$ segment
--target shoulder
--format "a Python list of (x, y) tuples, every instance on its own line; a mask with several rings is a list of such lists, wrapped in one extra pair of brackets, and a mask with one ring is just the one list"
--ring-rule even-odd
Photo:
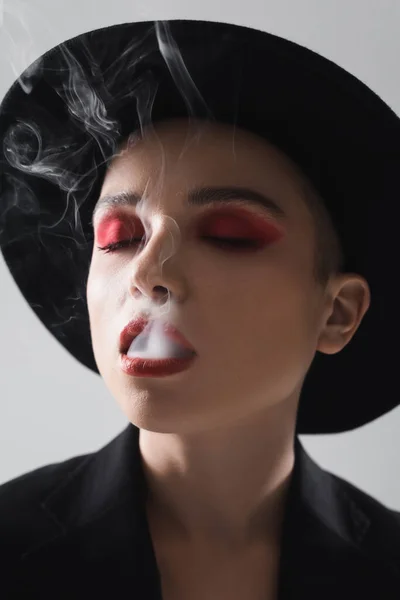
[(357, 515), (361, 525), (362, 519), (366, 517), (368, 521), (368, 526), (363, 541), (363, 547), (375, 554), (379, 554), (382, 559), (384, 555), (400, 570), (400, 511), (389, 507), (379, 500), (346, 480), (331, 473), (340, 494), (342, 494), (352, 506), (352, 513), (353, 517), (357, 522)]
[(35, 544), (35, 540), (40, 538), (46, 528), (54, 530), (54, 524), (50, 522), (42, 508), (42, 503), (51, 495), (52, 491), (58, 489), (68, 481), (72, 474), (84, 464), (91, 454), (73, 457), (64, 461), (47, 465), (25, 473), (0, 485), (0, 561), (10, 563), (22, 555), (26, 547)]
[(376, 498), (350, 482), (334, 474), (330, 473), (330, 475), (335, 481), (339, 490), (344, 494), (346, 494), (347, 498), (361, 507), (370, 517), (382, 519), (391, 524), (397, 523), (400, 527), (400, 512), (396, 509), (392, 509)]
[[(27, 491), (32, 498), (40, 498), (41, 495), (49, 493), (53, 487), (61, 483), (90, 455), (84, 455), (76, 456), (61, 462), (49, 464), (22, 474), (0, 485), (0, 507), (3, 508), (3, 504), (12, 499), (27, 500), (25, 492)], [(25, 493), (20, 497), (21, 492)]]

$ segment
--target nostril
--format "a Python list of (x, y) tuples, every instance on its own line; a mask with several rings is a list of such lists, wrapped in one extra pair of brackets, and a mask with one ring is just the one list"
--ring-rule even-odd
[(154, 287), (154, 293), (158, 296), (159, 296), (161, 301), (166, 301), (168, 298), (168, 290), (164, 286), (160, 286), (158, 285)]

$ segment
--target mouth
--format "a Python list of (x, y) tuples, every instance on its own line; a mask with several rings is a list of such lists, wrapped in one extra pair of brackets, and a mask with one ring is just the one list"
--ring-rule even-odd
[[(120, 354), (126, 355), (133, 341), (146, 327), (149, 321), (143, 318), (140, 318), (130, 321), (122, 331), (120, 335), (120, 343), (119, 348)], [(191, 351), (195, 355), (197, 354), (193, 347), (190, 343), (177, 328), (168, 323), (163, 325), (164, 335), (187, 350)]]

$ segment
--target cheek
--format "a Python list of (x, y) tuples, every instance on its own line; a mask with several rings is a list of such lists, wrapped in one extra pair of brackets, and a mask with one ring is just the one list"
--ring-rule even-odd
[(98, 314), (100, 309), (101, 303), (101, 288), (98, 276), (96, 278), (95, 270), (92, 263), (89, 273), (89, 275), (87, 283), (86, 294), (88, 310), (91, 328), (93, 333), (95, 322), (99, 318)]
[(106, 316), (107, 309), (110, 308), (110, 300), (113, 296), (116, 302), (116, 293), (117, 289), (116, 282), (116, 275), (113, 276), (109, 269), (104, 268), (104, 262), (99, 261), (98, 257), (93, 257), (87, 282), (86, 295), (89, 315), (92, 321), (98, 320)]
[(281, 260), (270, 262), (264, 258), (259, 263), (226, 261), (223, 265), (216, 261), (210, 262), (199, 258), (191, 281), (195, 283), (200, 307), (204, 307), (205, 313), (203, 318), (205, 322), (212, 323), (211, 330), (215, 330), (219, 338), (233, 341), (240, 346), (242, 341), (257, 347), (268, 339), (272, 349), (275, 343), (279, 344), (286, 343), (292, 338), (296, 345), (301, 339), (307, 337), (313, 310), (310, 306), (312, 292), (302, 280), (292, 276), (291, 270), (283, 265)]
[(97, 364), (102, 375), (107, 367), (107, 362), (116, 343), (116, 333), (121, 328), (115, 325), (115, 319), (122, 311), (116, 307), (117, 298), (115, 294), (111, 293), (116, 288), (114, 283), (97, 269), (92, 267), (88, 279), (86, 291), (92, 347)]

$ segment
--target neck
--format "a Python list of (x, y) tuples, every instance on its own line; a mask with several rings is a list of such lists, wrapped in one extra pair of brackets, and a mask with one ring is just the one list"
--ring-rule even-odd
[(286, 497), (294, 465), (295, 411), (290, 414), (280, 406), (270, 408), (264, 415), (258, 415), (229, 427), (191, 434), (159, 433), (141, 429), (139, 441), (143, 467), (148, 489), (148, 508), (161, 534), (185, 541), (244, 545), (254, 542), (264, 541), (273, 544), (279, 541)]

